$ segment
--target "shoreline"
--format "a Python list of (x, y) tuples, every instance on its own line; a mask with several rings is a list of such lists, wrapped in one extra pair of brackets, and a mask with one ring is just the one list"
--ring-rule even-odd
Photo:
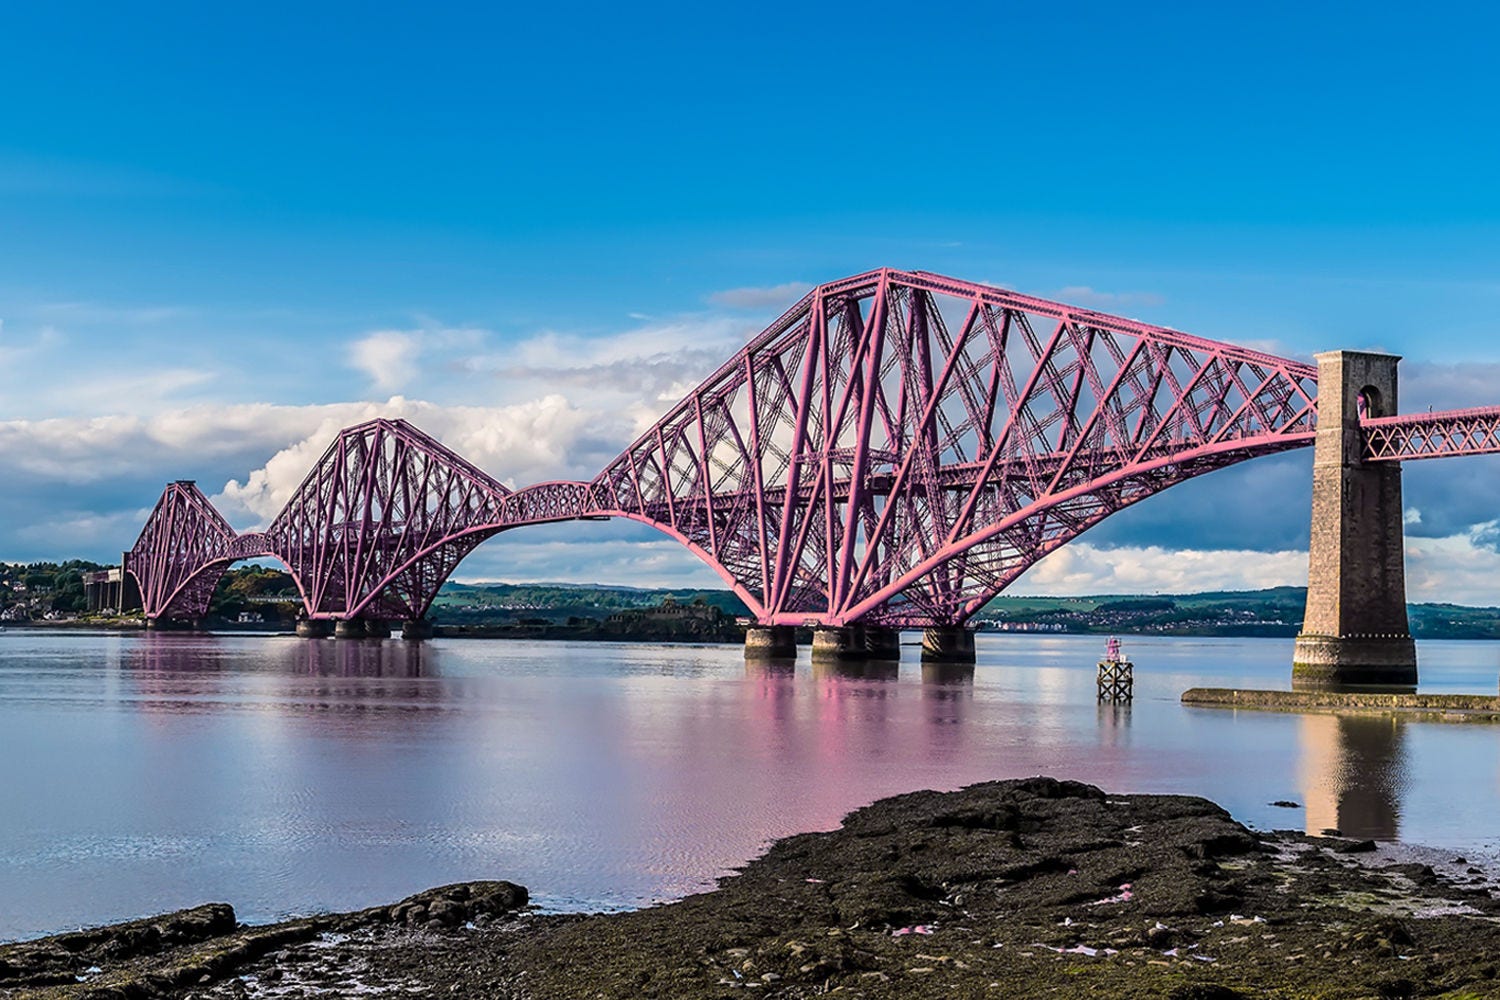
[(279, 997), (415, 991), (534, 1000), (577, 997), (859, 996), (882, 997), (1105, 995), (1216, 998), (1317, 994), (1324, 997), (1493, 996), (1500, 943), (1500, 874), (1448, 851), (1282, 832), (1253, 833), (1208, 800), (1185, 796), (1111, 795), (1082, 783), (1035, 778), (895, 796), (856, 810), (834, 831), (785, 837), (714, 890), (638, 910), (594, 915), (537, 913), (523, 888), (500, 881), (432, 889), (392, 905), (246, 928), (223, 903), (92, 931), (0, 946), (0, 997)]
[[(454, 623), (437, 623), (432, 638), (512, 639), (534, 641), (588, 641), (628, 643), (666, 643), (712, 645), (735, 645), (743, 643), (744, 635), (719, 637), (666, 632), (656, 635), (609, 633), (563, 625), (537, 626)], [(0, 632), (51, 629), (111, 632), (146, 632), (198, 634), (239, 634), (294, 635), (296, 624), (219, 622), (205, 628), (172, 627), (148, 630), (143, 619), (84, 619), (0, 621)], [(1100, 627), (1056, 632), (978, 628), (975, 635), (1011, 638), (1096, 638), (1116, 635), (1130, 641), (1164, 639), (1253, 639), (1284, 640), (1292, 637), (1250, 630), (1159, 632), (1134, 632)], [(1500, 642), (1500, 637), (1465, 635), (1416, 636), (1417, 642)], [(899, 630), (916, 634), (921, 628)], [(799, 648), (808, 646), (810, 641), (800, 641)]]
[(1260, 689), (1192, 688), (1181, 694), (1180, 703), (1188, 707), (1214, 709), (1301, 713), (1387, 715), (1418, 719), (1424, 721), (1490, 723), (1500, 722), (1500, 696), (1456, 693), (1416, 693), (1312, 691)]

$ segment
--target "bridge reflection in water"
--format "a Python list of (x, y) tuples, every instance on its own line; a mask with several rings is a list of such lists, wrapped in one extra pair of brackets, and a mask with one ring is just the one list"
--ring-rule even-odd
[[(335, 641), (295, 641), (288, 637), (284, 641), (273, 639), (278, 648), (261, 662), (265, 673), (293, 676), (410, 679), (441, 675), (434, 667), (441, 653), (437, 648), (418, 643), (372, 639)], [(245, 672), (243, 664), (230, 652), (233, 642), (228, 635), (209, 633), (166, 633), (147, 631), (139, 635), (130, 647), (124, 665), (136, 671), (159, 672), (163, 680), (173, 677), (182, 678), (228, 670), (237, 674)]]
[(1305, 829), (1311, 835), (1334, 829), (1349, 837), (1395, 840), (1400, 834), (1401, 799), (1407, 785), (1406, 722), (1395, 717), (1322, 714), (1305, 714), (1298, 719), (1298, 733), (1301, 750), (1300, 781), (1305, 802)]
[[(455, 665), (486, 649), (508, 649), (479, 644), (446, 645), (370, 639), (353, 641), (269, 639), (248, 673), (240, 636), (146, 632), (126, 646), (118, 660), (142, 709), (152, 712), (210, 711), (226, 688), (243, 688), (247, 676), (259, 675), (266, 681), (243, 691), (257, 699), (272, 698), (281, 714), (297, 715), (314, 706), (336, 706), (341, 713), (424, 706), (438, 709), (466, 699), (487, 683), (465, 669), (443, 670), (444, 658), (457, 657)], [(845, 726), (886, 726), (903, 713), (889, 702), (918, 694), (925, 723), (916, 743), (946, 758), (958, 751), (975, 698), (975, 666), (922, 661), (916, 670), (895, 661), (816, 661), (750, 660), (741, 666), (755, 701), (776, 703), (776, 713), (789, 725), (807, 697), (826, 707), (817, 713), (826, 726), (834, 717)], [(1291, 720), (1296, 743), (1295, 764), (1308, 833), (1336, 830), (1350, 837), (1395, 839), (1401, 835), (1401, 803), (1408, 786), (1407, 723), (1390, 717), (1307, 714)], [(1092, 714), (1093, 745), (1114, 755), (1132, 752), (1132, 705), (1096, 705)], [(416, 683), (371, 686), (371, 680)]]

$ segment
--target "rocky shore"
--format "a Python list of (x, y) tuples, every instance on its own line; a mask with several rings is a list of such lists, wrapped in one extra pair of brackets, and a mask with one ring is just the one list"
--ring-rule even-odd
[(1500, 997), (1500, 889), (1491, 873), (1451, 855), (1398, 860), (1372, 843), (1284, 832), (1254, 834), (1206, 799), (1173, 796), (1110, 795), (1085, 784), (1036, 778), (894, 797), (855, 811), (837, 831), (785, 838), (714, 891), (634, 912), (608, 915), (545, 915), (526, 909), (526, 889), (504, 882), (478, 882), (433, 890), (391, 906), (257, 927), (238, 926), (225, 904), (0, 948), (0, 996), (69, 998), (395, 996), (548, 998), (853, 997), (873, 998), (1099, 996), (1223, 1000), (1239, 997)]

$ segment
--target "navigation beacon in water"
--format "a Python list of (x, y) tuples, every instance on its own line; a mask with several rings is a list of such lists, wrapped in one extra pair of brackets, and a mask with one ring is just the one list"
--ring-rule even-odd
[(1120, 640), (1116, 637), (1111, 637), (1107, 640), (1104, 658), (1098, 662), (1097, 685), (1099, 701), (1128, 702), (1133, 698), (1133, 663), (1123, 655)]

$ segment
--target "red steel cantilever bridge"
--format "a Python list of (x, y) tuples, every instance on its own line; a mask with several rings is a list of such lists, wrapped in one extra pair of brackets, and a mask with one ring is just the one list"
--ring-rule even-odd
[[(420, 620), (456, 565), (485, 539), (512, 528), (556, 521), (621, 517), (649, 524), (681, 542), (716, 571), (765, 625), (951, 626), (961, 624), (1042, 557), (1118, 510), (1190, 478), (1251, 458), (1314, 444), (1318, 416), (1316, 366), (1117, 317), (924, 272), (881, 269), (819, 286), (694, 389), (590, 482), (548, 482), (514, 491), (403, 420), (375, 420), (342, 431), (266, 531), (238, 535), (190, 481), (169, 484), (124, 563), (138, 584), (147, 619), (201, 618), (221, 573), (234, 561), (270, 555), (291, 570), (310, 619)], [(1500, 451), (1500, 408), (1407, 416), (1360, 414), (1367, 463)]]

